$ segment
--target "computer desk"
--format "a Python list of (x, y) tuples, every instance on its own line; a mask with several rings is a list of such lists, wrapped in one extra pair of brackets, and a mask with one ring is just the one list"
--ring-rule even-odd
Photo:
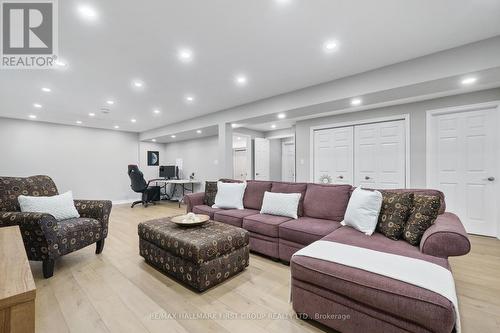
[[(175, 193), (177, 186), (181, 186), (182, 190), (182, 198), (178, 200), (179, 204), (179, 209), (182, 200), (183, 200), (186, 190), (194, 194), (194, 185), (202, 183), (198, 180), (184, 179), (171, 179), (159, 178), (157, 179), (151, 179), (148, 183), (163, 183), (165, 188), (165, 194), (166, 200), (171, 200)], [(166, 187), (168, 184), (172, 184), (172, 189), (170, 195), (166, 192)], [(189, 187), (187, 186), (192, 185)]]

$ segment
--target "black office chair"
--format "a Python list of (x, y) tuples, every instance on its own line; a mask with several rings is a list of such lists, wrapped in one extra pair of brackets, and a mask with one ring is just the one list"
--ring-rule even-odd
[(145, 208), (150, 204), (148, 203), (157, 204), (154, 202), (159, 200), (160, 188), (157, 186), (149, 186), (149, 182), (145, 181), (143, 173), (139, 169), (137, 165), (128, 165), (128, 174), (130, 178), (131, 182), (131, 187), (134, 192), (143, 194), (141, 200), (136, 201), (132, 203), (131, 208), (138, 204), (142, 204)]

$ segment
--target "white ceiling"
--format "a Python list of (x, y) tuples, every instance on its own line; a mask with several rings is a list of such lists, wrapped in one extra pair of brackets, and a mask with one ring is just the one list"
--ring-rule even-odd
[[(467, 0), (386, 0), (380, 1), (354, 0), (243, 0), (123, 1), (115, 0), (83, 2), (97, 10), (98, 17), (93, 23), (79, 17), (77, 8), (81, 1), (65, 0), (59, 2), (60, 55), (70, 64), (65, 70), (0, 71), (0, 116), (27, 119), (29, 114), (38, 114), (38, 120), (67, 124), (82, 120), (84, 126), (108, 128), (119, 125), (121, 130), (143, 131), (257, 100), (451, 48), (500, 34), (500, 0), (471, 1)], [(192, 63), (181, 63), (176, 55), (180, 48), (190, 48), (194, 55)], [(323, 49), (323, 42), (334, 39), (338, 41), (338, 50), (327, 55)], [(240, 73), (247, 75), (249, 83), (242, 87), (234, 85), (234, 76)], [(110, 98), (116, 101), (108, 115), (100, 114), (99, 109)], [(145, 82), (144, 90), (135, 91), (130, 82), (137, 77)], [(195, 103), (188, 104), (184, 99), (187, 93), (196, 97)], [(34, 110), (33, 103), (42, 103), (43, 109)], [(40, 92), (42, 87), (51, 87), (52, 93)], [(162, 111), (160, 115), (152, 114), (155, 107)], [(97, 117), (89, 118), (88, 112), (95, 112)], [(131, 118), (138, 119), (135, 124), (130, 123)]]

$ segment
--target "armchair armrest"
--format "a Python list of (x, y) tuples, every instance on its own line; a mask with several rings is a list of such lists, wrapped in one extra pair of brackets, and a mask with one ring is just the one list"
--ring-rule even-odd
[(52, 215), (44, 213), (26, 212), (0, 212), (0, 227), (18, 225), (20, 229), (25, 246), (28, 258), (31, 260), (37, 260), (54, 259), (60, 256), (58, 237), (60, 227), (55, 219)]
[(450, 256), (458, 256), (467, 254), (470, 251), (471, 245), (464, 227), (458, 217), (452, 213), (445, 212), (437, 217), (433, 225), (426, 230), (420, 242), (420, 252), (438, 257), (447, 258)]
[(109, 218), (112, 207), (112, 202), (108, 200), (74, 200), (75, 206), (81, 217), (88, 218), (92, 218), (97, 220), (100, 222), (103, 229), (103, 238), (107, 237), (108, 231), (108, 226)]
[(205, 192), (199, 192), (197, 193), (192, 193), (185, 195), (183, 199), (187, 206), (186, 211), (188, 212), (192, 212), (194, 206), (200, 205), (204, 205), (204, 200)]

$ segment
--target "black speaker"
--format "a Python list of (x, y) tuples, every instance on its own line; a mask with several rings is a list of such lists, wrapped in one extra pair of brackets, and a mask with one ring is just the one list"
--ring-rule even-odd
[(161, 197), (160, 192), (161, 187), (159, 186), (150, 186), (148, 192), (149, 200), (147, 201), (160, 201)]

